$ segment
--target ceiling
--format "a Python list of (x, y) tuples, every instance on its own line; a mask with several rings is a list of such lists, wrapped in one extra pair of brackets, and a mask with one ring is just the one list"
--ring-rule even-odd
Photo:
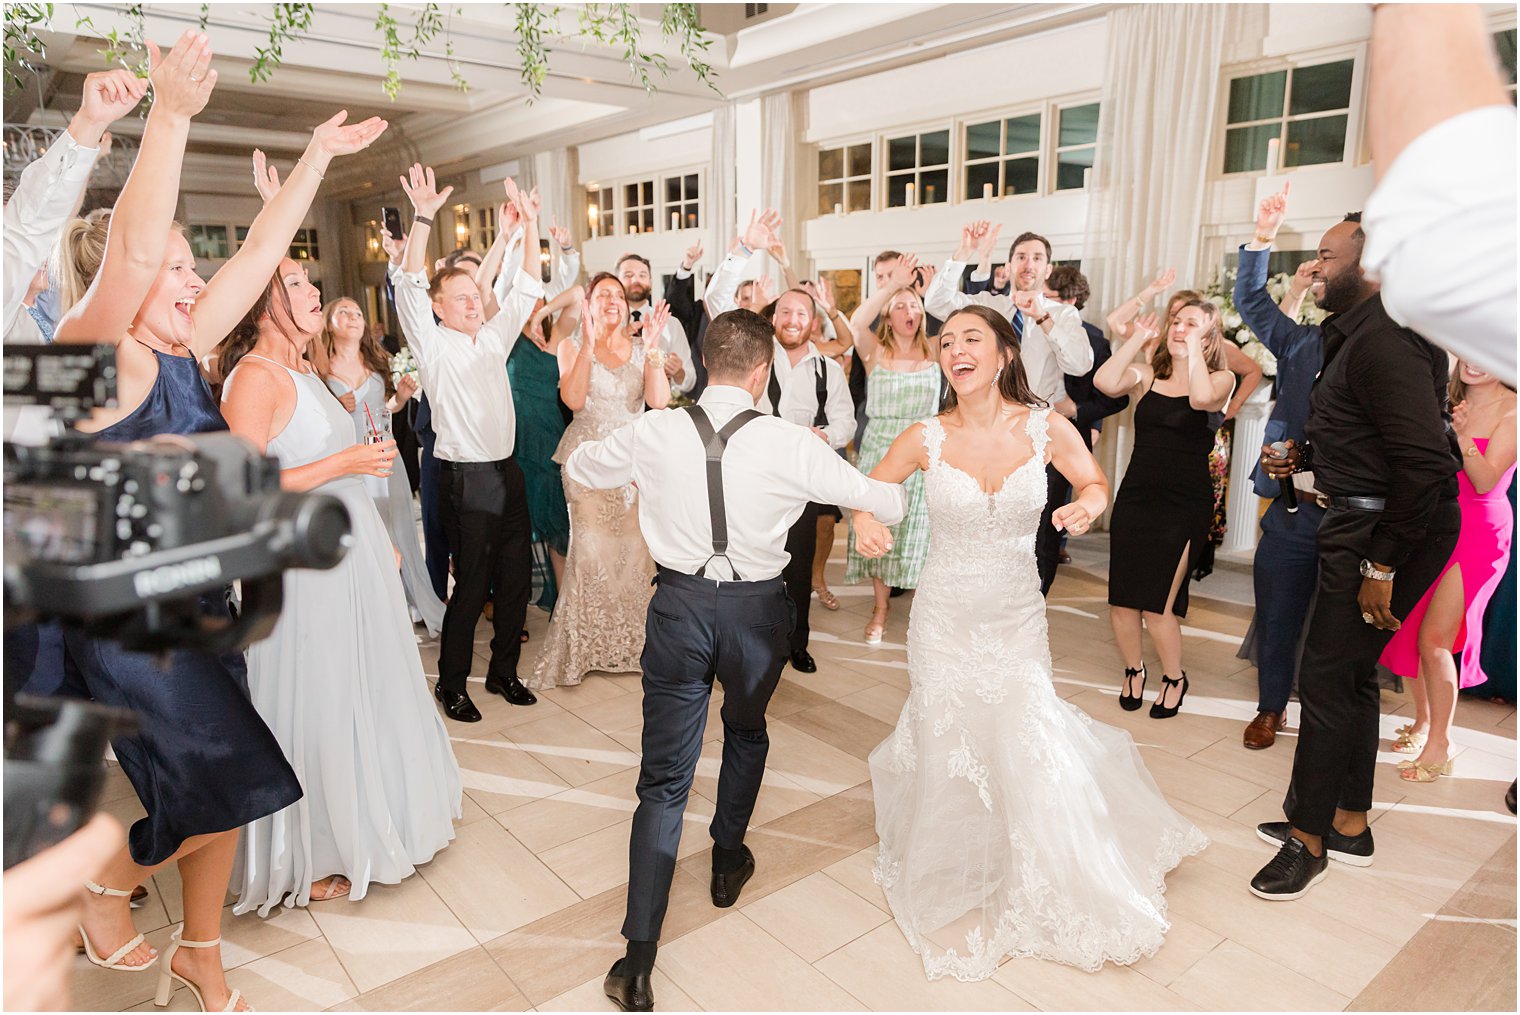
[[(312, 126), (346, 106), (352, 120), (379, 114), (392, 122), (383, 147), (350, 165), (330, 184), (336, 196), (422, 155), (445, 172), (463, 172), (564, 145), (578, 144), (710, 111), (724, 102), (869, 73), (1090, 18), (1111, 6), (1073, 3), (1031, 4), (771, 4), (765, 14), (746, 20), (743, 4), (698, 4), (699, 14), (713, 41), (706, 58), (714, 67), (721, 96), (695, 77), (672, 42), (659, 36), (660, 4), (638, 5), (645, 49), (662, 54), (674, 70), (649, 96), (633, 79), (621, 52), (580, 36), (573, 8), (560, 15), (557, 32), (546, 33), (549, 70), (536, 101), (521, 80), (513, 4), (464, 3), (444, 5), (455, 66), (470, 85), (467, 93), (455, 89), (442, 35), (398, 65), (403, 85), (393, 103), (384, 93), (376, 4), (319, 4), (310, 31), (284, 47), (283, 61), (268, 81), (254, 83), (248, 75), (256, 49), (267, 42), (270, 4), (210, 4), (208, 30), (217, 54), (218, 88), (192, 128), (190, 151), (204, 169), (224, 165), (242, 176), (251, 146), (288, 158), (303, 149)], [(131, 30), (122, 3), (57, 4), (40, 80), (6, 102), (5, 122), (62, 123), (76, 106), (83, 74), (104, 67), (100, 39), (73, 27), (87, 16), (99, 33)], [(144, 4), (146, 35), (166, 45), (197, 20), (200, 4)], [(421, 4), (390, 4), (407, 37)], [(140, 123), (123, 122), (119, 133), (140, 134)]]

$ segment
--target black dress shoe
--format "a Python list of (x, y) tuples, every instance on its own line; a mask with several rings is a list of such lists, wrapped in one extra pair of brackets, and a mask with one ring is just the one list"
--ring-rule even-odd
[[(1185, 671), (1179, 680), (1162, 675), (1162, 689), (1153, 704), (1149, 712), (1149, 717), (1162, 719), (1174, 717), (1178, 714), (1189, 687), (1188, 678)], [(1175, 704), (1169, 708), (1163, 707), (1161, 703), (1167, 693), (1168, 688), (1180, 684), (1182, 688)]]
[(743, 886), (754, 875), (756, 867), (754, 856), (747, 845), (741, 845), (744, 860), (738, 869), (727, 873), (713, 872), (710, 888), (712, 902), (717, 908), (728, 908), (735, 904)]
[(476, 722), (481, 721), (482, 716), (466, 692), (450, 692), (437, 685), (435, 689), (435, 697), (443, 706), (444, 712), (448, 718), (462, 722)]
[(800, 649), (791, 653), (790, 658), (791, 665), (798, 673), (813, 673), (817, 671), (816, 662), (806, 649)]
[(897, 598), (905, 595), (908, 590), (907, 589), (893, 586), (894, 587), (890, 587), (889, 598)]
[(622, 975), (619, 971), (624, 962), (620, 958), (611, 968), (604, 982), (604, 993), (621, 1011), (654, 1011), (654, 999), (650, 975), (644, 972), (630, 976)]
[(517, 676), (513, 675), (503, 682), (498, 683), (488, 676), (485, 682), (485, 688), (488, 693), (500, 694), (511, 704), (525, 706), (536, 704), (538, 700), (534, 694), (522, 684)]
[[(1338, 832), (1332, 827), (1323, 838), (1323, 847), (1329, 859), (1359, 867), (1370, 867), (1373, 861), (1374, 845), (1370, 827), (1357, 836), (1347, 836)], [(1290, 837), (1291, 823), (1287, 821), (1258, 823), (1257, 833), (1260, 838), (1274, 845), (1280, 845)]]
[(1249, 889), (1256, 896), (1271, 901), (1291, 901), (1303, 897), (1313, 885), (1326, 877), (1329, 862), (1327, 855), (1313, 856), (1302, 841), (1290, 836), (1273, 859), (1257, 873), (1250, 883)]

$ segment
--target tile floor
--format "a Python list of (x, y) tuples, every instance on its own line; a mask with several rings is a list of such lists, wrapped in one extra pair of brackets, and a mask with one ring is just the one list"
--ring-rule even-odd
[[(1117, 670), (1101, 574), (1085, 551), (1058, 579), (1049, 603), (1058, 691), (1097, 719), (1132, 731), (1162, 791), (1214, 842), (1170, 877), (1168, 899), (1174, 926), (1160, 953), (1129, 968), (1108, 966), (1095, 975), (1036, 960), (1012, 960), (985, 982), (926, 981), (870, 877), (876, 841), (866, 757), (894, 723), (908, 686), (904, 640), (910, 599), (898, 599), (882, 646), (863, 646), (869, 590), (835, 586), (843, 607), (835, 614), (813, 605), (815, 676), (787, 672), (772, 704), (770, 765), (749, 839), (760, 866), (734, 910), (716, 910), (707, 899), (708, 846), (722, 731), (713, 711), (692, 797), (655, 982), (660, 1010), (1419, 1009), (1515, 1010), (1515, 824), (1501, 800), (1515, 773), (1516, 710), (1507, 705), (1462, 701), (1455, 777), (1424, 786), (1398, 780), (1391, 751), (1380, 754), (1376, 799), (1377, 865), (1361, 871), (1334, 865), (1329, 878), (1300, 902), (1274, 905), (1251, 897), (1244, 885), (1272, 852), (1253, 835), (1255, 822), (1276, 818), (1292, 758), (1292, 731), (1266, 752), (1245, 752), (1239, 732), (1255, 710), (1254, 670), (1233, 656), (1250, 614), (1229, 581), (1198, 586), (1185, 631), (1192, 688), (1184, 714), (1167, 723), (1116, 708)], [(483, 723), (450, 725), (467, 792), (455, 842), (416, 876), (397, 886), (376, 886), (361, 903), (338, 900), (260, 918), (225, 916), (228, 979), (263, 1010), (612, 1010), (600, 992), (601, 977), (617, 955), (639, 748), (640, 698), (637, 675), (596, 675), (524, 709), (477, 692)], [(96, 970), (81, 959), (72, 984), (77, 1009), (150, 1009), (155, 977)], [(170, 869), (156, 877), (137, 925), (161, 949), (179, 915), (178, 876)], [(107, 807), (126, 821), (141, 813), (120, 772), (111, 777)], [(1385, 692), (1385, 735), (1411, 714), (1408, 698)], [(546, 616), (531, 609), (524, 669), (545, 638)], [(193, 999), (180, 989), (170, 1008), (185, 1011)], [(437, 647), (427, 644), (423, 661), (433, 672)]]

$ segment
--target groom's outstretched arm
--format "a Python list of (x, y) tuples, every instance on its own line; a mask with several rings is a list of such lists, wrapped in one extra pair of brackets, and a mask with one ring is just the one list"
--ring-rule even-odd
[(578, 446), (566, 460), (562, 469), (567, 477), (591, 489), (615, 489), (632, 482), (638, 420), (624, 426), (603, 440), (585, 442)]
[(833, 451), (809, 431), (801, 431), (803, 435), (797, 473), (808, 499), (816, 503), (836, 504), (843, 508), (870, 512), (883, 524), (892, 525), (902, 520), (907, 510), (906, 490), (899, 484), (890, 484), (868, 478)]

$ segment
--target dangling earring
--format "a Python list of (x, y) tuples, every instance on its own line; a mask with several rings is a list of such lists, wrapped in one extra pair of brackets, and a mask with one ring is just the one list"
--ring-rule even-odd
[(997, 387), (1000, 378), (1003, 371), (1003, 367), (1001, 364), (995, 372), (992, 382), (992, 387)]

